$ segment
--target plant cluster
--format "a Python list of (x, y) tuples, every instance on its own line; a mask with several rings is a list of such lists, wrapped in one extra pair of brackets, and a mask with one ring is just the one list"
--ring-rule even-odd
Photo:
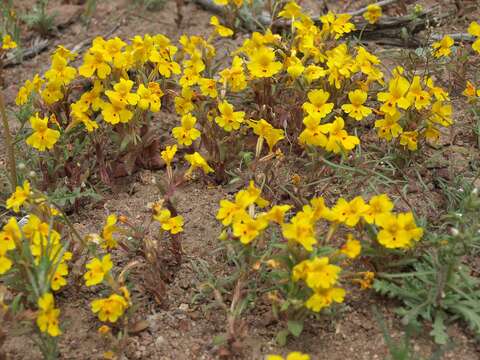
[[(335, 303), (343, 303), (346, 294), (345, 285), (354, 283), (359, 284), (361, 288), (369, 288), (375, 274), (369, 271), (356, 272), (351, 267), (353, 260), (360, 256), (363, 251), (367, 253), (380, 252), (382, 248), (391, 249), (410, 249), (423, 236), (423, 229), (417, 226), (412, 213), (392, 213), (394, 205), (386, 194), (373, 196), (367, 204), (360, 195), (348, 201), (342, 197), (330, 208), (325, 205), (325, 200), (321, 197), (314, 198), (299, 211), (294, 212), (291, 205), (276, 205), (267, 210), (269, 202), (261, 197), (261, 190), (251, 182), (248, 188), (240, 191), (235, 196), (234, 201), (221, 200), (217, 218), (225, 228), (219, 239), (231, 241), (237, 255), (239, 266), (239, 281), (253, 288), (260, 293), (264, 291), (268, 292), (276, 313), (280, 312), (288, 321), (288, 331), (297, 337), (300, 333), (305, 319), (310, 311), (317, 313)], [(284, 331), (279, 336), (286, 336)]]
[(375, 280), (373, 287), (377, 291), (382, 294), (401, 299), (404, 305), (396, 310), (402, 317), (402, 323), (420, 327), (419, 319), (427, 320), (432, 323), (432, 329), (430, 333), (437, 344), (446, 345), (449, 339), (446, 329), (448, 323), (456, 319), (461, 319), (468, 324), (475, 335), (480, 336), (480, 317), (478, 311), (478, 304), (480, 300), (480, 284), (477, 278), (471, 275), (472, 269), (464, 261), (465, 256), (478, 254), (478, 247), (480, 240), (478, 214), (480, 207), (480, 201), (477, 189), (467, 182), (459, 182), (459, 188), (446, 188), (445, 192), (449, 199), (451, 210), (442, 218), (441, 225), (437, 231), (430, 231), (424, 240), (428, 246), (427, 251), (423, 252), (419, 259), (412, 264), (410, 271), (406, 269), (400, 274), (384, 274)]

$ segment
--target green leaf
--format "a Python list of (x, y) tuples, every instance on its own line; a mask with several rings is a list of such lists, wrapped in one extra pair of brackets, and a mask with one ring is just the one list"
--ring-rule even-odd
[(284, 346), (286, 345), (288, 334), (289, 336), (290, 331), (286, 329), (282, 329), (284, 330), (279, 331), (276, 336), (275, 339), (278, 345), (283, 347)]
[(213, 339), (212, 342), (214, 346), (221, 346), (226, 344), (227, 342), (227, 335), (225, 334), (218, 334), (220, 335), (216, 335)]
[(462, 316), (464, 320), (468, 323), (471, 329), (478, 335), (480, 334), (480, 313), (478, 305), (473, 308), (469, 306), (464, 302), (460, 302), (460, 303), (452, 305), (451, 308), (452, 310)]
[(433, 324), (433, 328), (431, 332), (430, 331), (430, 335), (434, 337), (434, 339), (437, 344), (444, 345), (447, 343), (448, 339), (448, 335), (446, 332), (446, 327), (444, 323), (444, 314), (441, 310), (436, 312), (435, 320)]
[(303, 330), (303, 322), (300, 321), (290, 320), (287, 323), (287, 327), (290, 333), (296, 337), (298, 337), (301, 333)]

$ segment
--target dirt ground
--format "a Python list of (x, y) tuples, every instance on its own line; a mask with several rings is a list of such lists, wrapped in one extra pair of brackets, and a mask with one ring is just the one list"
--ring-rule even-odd
[[(131, 337), (124, 355), (124, 359), (217, 359), (213, 338), (225, 331), (225, 315), (213, 305), (213, 298), (200, 296), (203, 277), (197, 270), (202, 266), (208, 267), (215, 276), (222, 277), (228, 270), (222, 262), (222, 256), (214, 251), (219, 247), (217, 237), (221, 227), (215, 219), (219, 200), (229, 195), (228, 189), (217, 186), (207, 186), (199, 181), (190, 184), (179, 191), (175, 199), (179, 213), (185, 217), (185, 230), (182, 242), (185, 259), (168, 288), (162, 305), (157, 304), (152, 297), (141, 290), (141, 274), (136, 274), (134, 296), (139, 296), (136, 315), (139, 320), (147, 320), (149, 327)], [(376, 296), (373, 292), (365, 291), (347, 296), (345, 305), (335, 317), (324, 316), (318, 321), (308, 321), (304, 332), (299, 339), (290, 339), (285, 348), (278, 348), (273, 338), (281, 326), (274, 322), (267, 305), (260, 304), (255, 310), (247, 312), (248, 335), (243, 346), (242, 359), (262, 359), (265, 354), (300, 350), (311, 355), (312, 359), (351, 360), (385, 359), (388, 353), (381, 331), (371, 309), (376, 306), (385, 319), (395, 339), (402, 336), (400, 320), (394, 313), (395, 302)], [(175, 24), (176, 2), (170, 1), (159, 11), (144, 11), (130, 0), (99, 1), (88, 30), (78, 19), (79, 6), (64, 5), (58, 0), (50, 3), (62, 20), (61, 28), (50, 41), (49, 50), (18, 66), (4, 70), (6, 102), (12, 106), (19, 87), (36, 73), (42, 73), (49, 67), (49, 52), (58, 44), (71, 48), (98, 35), (118, 36), (126, 40), (137, 34), (162, 33), (176, 40), (182, 34), (206, 34), (211, 14), (192, 3), (186, 3), (183, 11), (184, 19), (179, 29)], [(435, 208), (442, 208), (442, 198), (435, 189), (434, 180), (439, 176), (453, 178), (456, 173), (467, 173), (471, 161), (479, 161), (480, 155), (471, 131), (470, 119), (465, 113), (457, 112), (455, 132), (440, 150), (432, 150), (439, 160), (430, 172), (422, 175), (430, 191), (426, 196), (424, 189), (420, 189), (414, 174), (407, 174), (411, 181), (407, 183), (408, 203), (397, 194), (392, 195), (398, 200), (397, 207), (406, 210), (411, 202), (427, 217), (435, 217)], [(103, 194), (103, 200), (88, 204), (72, 217), (78, 231), (83, 234), (99, 231), (107, 214), (114, 212), (126, 216), (136, 224), (143, 224), (149, 217), (148, 204), (157, 200), (159, 195), (156, 183), (164, 174), (163, 170), (154, 172), (144, 170), (124, 179), (110, 192)], [(61, 341), (62, 359), (100, 359), (106, 349), (96, 333), (99, 323), (88, 308), (93, 294), (84, 288), (80, 290), (68, 285), (58, 296), (66, 331)], [(449, 331), (455, 345), (443, 358), (447, 359), (480, 360), (480, 346), (462, 323), (450, 326)], [(40, 359), (29, 336), (9, 337), (4, 347), (9, 359)], [(415, 337), (414, 348), (425, 357), (431, 353), (432, 348), (428, 324), (423, 334)], [(366, 189), (365, 179), (358, 177), (349, 184), (336, 184), (324, 190), (326, 196), (333, 196), (343, 188)], [(334, 9), (351, 10), (367, 1), (327, 1)], [(458, 20), (453, 19), (444, 26), (447, 30), (465, 29), (467, 24), (475, 15)], [(123, 263), (135, 260), (134, 255), (119, 252), (114, 254), (114, 262)], [(227, 50), (242, 41), (245, 34), (232, 41), (224, 40), (215, 45)], [(320, 13), (322, 3), (308, 0), (304, 5), (314, 13)], [(449, 1), (423, 1), (425, 7), (435, 3), (446, 6)], [(170, 115), (160, 114), (158, 120), (171, 119)], [(33, 1), (21, 1), (22, 6), (28, 7)], [(33, 39), (34, 34), (25, 33), (25, 39)], [(455, 100), (457, 108), (462, 108), (461, 100)], [(298, 171), (292, 163), (291, 174)]]

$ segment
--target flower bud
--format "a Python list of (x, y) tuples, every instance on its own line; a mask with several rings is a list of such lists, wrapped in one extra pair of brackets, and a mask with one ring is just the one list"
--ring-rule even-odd
[(227, 240), (228, 236), (227, 231), (225, 230), (223, 230), (218, 237), (218, 240), (224, 241)]

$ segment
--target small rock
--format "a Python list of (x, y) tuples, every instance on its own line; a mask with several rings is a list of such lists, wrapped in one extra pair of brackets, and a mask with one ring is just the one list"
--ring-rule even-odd
[(166, 344), (166, 339), (162, 336), (161, 335), (156, 338), (154, 343), (157, 348), (160, 348)]
[(180, 304), (180, 305), (178, 309), (185, 312), (189, 310), (189, 305), (185, 303), (184, 303)]
[(451, 180), (452, 177), (451, 176), (450, 172), (448, 168), (442, 168), (438, 170), (437, 173), (438, 176), (443, 178), (447, 180)]

